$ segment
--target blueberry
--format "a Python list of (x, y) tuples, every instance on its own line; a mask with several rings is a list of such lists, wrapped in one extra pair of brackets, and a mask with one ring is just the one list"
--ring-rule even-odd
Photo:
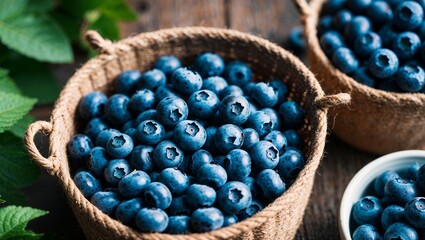
[(281, 121), (277, 111), (275, 109), (271, 108), (264, 108), (259, 111), (262, 111), (267, 114), (270, 118), (273, 124), (273, 130), (277, 130), (281, 129)]
[(156, 61), (154, 65), (154, 68), (162, 71), (167, 77), (171, 77), (171, 76), (177, 69), (181, 68), (182, 65), (178, 58), (177, 58), (173, 56), (163, 56)]
[(418, 197), (410, 200), (406, 205), (404, 209), (405, 216), (408, 223), (412, 226), (416, 228), (424, 229), (425, 227), (425, 198), (423, 197)]
[(424, 12), (420, 4), (417, 3), (413, 1), (404, 1), (397, 5), (397, 6), (394, 10), (394, 17), (392, 23), (400, 29), (403, 30), (413, 30), (417, 28), (422, 22), (424, 17)]
[(290, 32), (288, 39), (288, 48), (296, 52), (302, 52), (306, 50), (306, 42), (304, 38), (304, 31), (303, 27), (297, 26), (298, 27), (294, 27)]
[(361, 225), (364, 224), (370, 224), (375, 225), (379, 224), (379, 223), (383, 209), (383, 208), (378, 198), (371, 196), (368, 196), (364, 197), (354, 204), (352, 211), (352, 215), (355, 222)]
[(394, 178), (396, 179), (391, 180), (386, 184), (384, 190), (386, 198), (387, 197), (394, 202), (397, 203), (404, 205), (405, 204), (410, 200), (415, 197), (418, 197), (419, 195), (418, 189), (416, 183), (410, 180), (407, 180), (399, 178)]
[(119, 181), (118, 186), (118, 190), (121, 195), (127, 198), (132, 198), (138, 196), (142, 193), (144, 189), (151, 181), (149, 175), (142, 171), (137, 170), (132, 172), (125, 176)]
[(134, 94), (133, 94), (130, 100), (129, 107), (133, 114), (137, 115), (149, 109), (154, 108), (156, 101), (154, 92), (148, 89), (141, 89), (143, 90), (139, 90)]
[(74, 177), (73, 178), (74, 182), (77, 187), (81, 192), (85, 198), (89, 199), (97, 192), (101, 191), (102, 187), (101, 184), (98, 179), (95, 178), (90, 172), (86, 171), (81, 171), (77, 173), (76, 173)]
[(218, 205), (222, 211), (228, 214), (234, 214), (239, 212), (249, 206), (252, 200), (252, 196), (250, 191), (248, 187), (244, 184), (240, 182), (236, 181), (230, 181), (225, 184), (217, 193), (217, 201)]
[(113, 216), (117, 207), (121, 202), (121, 200), (118, 193), (113, 192), (101, 191), (97, 191), (91, 198), (90, 202), (95, 206), (101, 211), (106, 214), (110, 216)]
[(404, 220), (404, 216), (405, 212), (404, 208), (397, 205), (390, 205), (383, 210), (381, 217), (381, 222), (383, 229), (387, 229), (391, 224), (398, 222), (403, 222)]
[(125, 159), (116, 159), (109, 161), (105, 167), (104, 172), (104, 177), (107, 182), (115, 186), (118, 185), (119, 181), (125, 176), (130, 173), (131, 169), (128, 163)]
[(190, 232), (190, 217), (186, 216), (170, 216), (169, 219), (168, 225), (165, 231), (165, 232), (173, 234), (186, 234)]
[(398, 34), (397, 30), (393, 28), (394, 27), (390, 24), (387, 24), (380, 28), (380, 29), (378, 32), (379, 36), (380, 35), (382, 43), (382, 46), (387, 47), (392, 47), (393, 45), (394, 40)]
[(130, 128), (128, 129), (123, 133), (129, 136), (133, 139), (134, 143), (134, 145), (140, 144), (139, 143), (137, 139), (137, 129), (135, 128)]
[(189, 186), (186, 193), (185, 198), (186, 203), (195, 208), (209, 207), (213, 206), (216, 200), (217, 195), (215, 190), (212, 188), (206, 185), (196, 184), (194, 184)]
[(159, 167), (161, 169), (163, 169), (171, 167), (179, 167), (183, 160), (184, 156), (183, 152), (178, 148), (176, 144), (171, 141), (166, 140), (161, 142), (155, 147), (155, 148), (153, 152), (153, 158), (155, 165)]
[(391, 6), (385, 1), (372, 1), (366, 10), (367, 15), (374, 25), (378, 26), (392, 21), (393, 17), (393, 14)]
[(423, 9), (425, 8), (425, 1), (423, 0), (413, 0), (416, 2), (420, 4)]
[(202, 86), (202, 89), (207, 90), (209, 90), (213, 92), (218, 96), (220, 96), (220, 94), (228, 85), (227, 81), (221, 77), (219, 76), (214, 76), (204, 79)]
[(264, 205), (260, 203), (260, 202), (256, 200), (252, 200), (250, 205), (237, 215), (239, 220), (242, 221), (255, 215), (255, 214), (263, 209), (264, 209)]
[(246, 97), (248, 101), (250, 99), (248, 99), (249, 97), (247, 96), (251, 96), (251, 95), (253, 88), (256, 84), (255, 82), (249, 82), (249, 83), (243, 86), (242, 85), (242, 89), (245, 95), (245, 99)]
[(234, 149), (227, 154), (223, 161), (223, 166), (227, 173), (229, 180), (234, 180), (241, 181), (245, 178), (248, 177), (251, 172), (251, 158), (248, 152), (245, 151), (240, 149)]
[(71, 159), (75, 164), (77, 166), (83, 166), (87, 160), (90, 156), (90, 152), (93, 147), (93, 144), (89, 137), (85, 135), (81, 134), (77, 134), (72, 137), (69, 141), (67, 145), (67, 152)]
[(221, 166), (216, 164), (212, 164), (206, 163), (201, 166), (196, 173), (198, 182), (205, 185), (209, 186), (215, 189), (218, 189), (227, 182), (227, 178), (228, 178), (226, 170)]
[(175, 126), (173, 135), (176, 142), (183, 150), (188, 151), (194, 151), (199, 149), (203, 146), (206, 141), (207, 136), (206, 131), (202, 125), (195, 121), (189, 120), (185, 120), (180, 122)]
[(118, 221), (119, 221), (127, 225), (133, 225), (137, 214), (140, 209), (144, 207), (144, 205), (141, 199), (139, 198), (134, 198), (129, 200), (128, 200), (121, 203), (117, 206), (115, 214)]
[(241, 96), (237, 96), (229, 95), (222, 100), (219, 105), (219, 111), (220, 115), (223, 119), (225, 122), (233, 124), (240, 125), (246, 122), (251, 114), (249, 106), (249, 103), (245, 97)]
[(357, 37), (354, 43), (354, 50), (357, 55), (362, 58), (369, 58), (374, 51), (381, 48), (382, 44), (381, 39), (379, 35), (373, 32), (368, 32), (364, 34)]
[(144, 73), (138, 83), (137, 86), (138, 89), (148, 89), (152, 91), (155, 91), (158, 87), (167, 85), (166, 84), (166, 79), (167, 81), (165, 74), (160, 70), (156, 69), (152, 69)]
[(225, 227), (238, 223), (239, 221), (239, 220), (236, 215), (232, 214), (233, 215), (224, 215), (224, 216), (223, 226), (221, 227)]
[(244, 94), (243, 90), (239, 87), (235, 85), (230, 85), (226, 87), (220, 92), (219, 98), (220, 96), (220, 99), (224, 99), (226, 97), (230, 95), (237, 96), (243, 96)]
[(253, 145), (260, 141), (260, 137), (259, 135), (254, 129), (250, 128), (244, 128), (243, 131), (244, 141), (242, 146), (240, 147), (243, 149), (249, 151)]
[(151, 182), (158, 182), (160, 174), (160, 172), (156, 171), (152, 171), (154, 172), (149, 173), (149, 177), (151, 178)]
[(106, 149), (109, 155), (110, 154), (112, 157), (117, 158), (124, 158), (126, 157), (132, 152), (134, 145), (132, 138), (125, 134), (119, 134), (109, 139), (106, 145)]
[(94, 118), (103, 116), (104, 112), (104, 109), (108, 99), (107, 98), (102, 92), (94, 91), (84, 96), (80, 101), (78, 107), (78, 112), (81, 118), (85, 120), (89, 120)]
[(369, 6), (373, 1), (374, 0), (347, 0), (345, 4), (348, 9), (357, 14), (362, 14)]
[(416, 32), (422, 41), (424, 41), (425, 39), (425, 22), (422, 22), (421, 24), (416, 31)]
[(234, 149), (240, 148), (242, 146), (244, 139), (242, 131), (238, 126), (231, 124), (225, 124), (218, 128), (216, 133), (214, 137), (214, 141), (215, 145), (220, 152), (225, 153), (226, 153)]
[[(363, 16), (354, 16), (350, 22), (348, 22), (344, 28), (344, 36), (347, 42), (354, 42), (357, 36), (363, 35), (364, 34), (372, 30), (372, 25), (369, 19)], [(359, 0), (355, 0), (353, 1), (357, 1)]]
[(289, 92), (288, 89), (287, 85), (281, 80), (278, 80), (274, 79), (269, 82), (269, 86), (271, 86), (276, 93), (278, 97), (278, 101), (277, 104), (281, 104), (283, 102), (287, 100)]
[(217, 95), (213, 92), (209, 90), (201, 90), (196, 92), (195, 92), (189, 97), (188, 102), (187, 102), (190, 114), (198, 118), (207, 119), (214, 115), (217, 111), (219, 107), (220, 101)]
[(184, 215), (189, 216), (192, 212), (192, 207), (187, 204), (185, 199), (186, 197), (186, 195), (179, 195), (181, 196), (173, 197), (172, 201), (170, 205), (167, 209), (167, 213), (171, 216), (175, 216)]
[(128, 121), (122, 126), (121, 131), (124, 132), (131, 128), (134, 128), (138, 126), (135, 126), (135, 121), (131, 120)]
[(156, 100), (158, 103), (164, 99), (164, 98), (169, 97), (179, 97), (179, 96), (172, 87), (168, 85), (169, 86), (161, 86), (157, 88), (155, 92)]
[(393, 50), (400, 60), (405, 60), (410, 59), (414, 57), (418, 51), (421, 45), (421, 41), (418, 35), (412, 32), (403, 32), (399, 34), (398, 34), (394, 40), (393, 45)]
[(305, 160), (303, 156), (298, 152), (294, 150), (289, 149), (281, 155), (279, 159), (279, 163), (277, 167), (279, 174), (281, 177), (287, 180), (295, 180), (299, 173), (303, 168), (305, 164)]
[(425, 73), (422, 67), (418, 66), (420, 65), (407, 64), (399, 68), (395, 76), (396, 76), (396, 81), (399, 87), (403, 90), (407, 92), (418, 92), (424, 88), (425, 84)]
[(353, 51), (348, 48), (344, 47), (340, 47), (333, 53), (332, 57), (332, 61), (335, 66), (342, 72), (347, 74), (351, 74), (357, 69), (359, 65), (359, 61), (358, 60), (354, 54)]
[(224, 220), (223, 214), (222, 213), (219, 209), (211, 207), (212, 208), (201, 208), (196, 210), (192, 213), (190, 221), (192, 228), (195, 232), (208, 232), (222, 227)]
[(250, 152), (252, 160), (253, 167), (258, 170), (269, 169), (273, 169), (278, 165), (279, 161), (279, 152), (277, 148), (271, 142), (267, 141), (260, 141), (254, 145), (251, 149)]
[(220, 75), (224, 71), (225, 65), (223, 60), (219, 55), (212, 53), (207, 52), (200, 55), (196, 58), (195, 63), (195, 68), (198, 73), (203, 77), (207, 77)]
[(144, 201), (148, 206), (155, 208), (165, 209), (169, 207), (171, 203), (172, 199), (172, 194), (167, 186), (160, 182), (152, 182), (146, 186), (143, 191), (143, 195)]
[(171, 82), (173, 86), (179, 93), (189, 95), (201, 89), (202, 85), (202, 79), (200, 75), (196, 72), (193, 71), (186, 68), (178, 68), (173, 74), (171, 78)]
[(367, 67), (361, 67), (354, 72), (353, 77), (356, 81), (367, 86), (371, 87), (375, 87), (375, 85), (376, 83), (374, 78), (368, 70)]
[(157, 110), (157, 117), (159, 121), (165, 125), (163, 126), (169, 127), (173, 127), (179, 123), (179, 122), (187, 119), (188, 113), (188, 107), (186, 103), (183, 99), (175, 97), (166, 97), (159, 103), (156, 110)]
[(127, 95), (131, 95), (135, 90), (138, 82), (142, 76), (140, 72), (135, 70), (130, 70), (123, 72), (117, 76), (116, 80), (115, 91), (118, 93)]
[[(257, 111), (253, 113), (252, 113), (249, 118), (246, 124), (246, 126), (253, 129), (258, 133), (260, 137), (264, 137), (266, 135), (271, 132), (274, 126), (272, 121), (269, 115), (262, 111)], [(282, 105), (285, 104), (284, 102)]]
[(201, 149), (196, 151), (191, 155), (190, 160), (190, 169), (192, 173), (197, 173), (200, 167), (205, 164), (211, 163), (213, 162), (213, 158), (210, 152), (207, 151), (203, 149)]
[(305, 113), (303, 107), (298, 104), (297, 102), (293, 101), (289, 101), (282, 103), (279, 108), (279, 113), (283, 119), (282, 120), (282, 124), (283, 128), (288, 129), (298, 129), (302, 127), (304, 123), (304, 117)]
[(105, 107), (105, 114), (108, 121), (115, 125), (121, 125), (130, 120), (131, 120), (132, 116), (129, 110), (129, 106), (130, 100), (126, 95), (120, 94), (114, 94), (109, 98)]
[(259, 191), (258, 187), (256, 183), (256, 179), (252, 177), (247, 177), (243, 179), (242, 182), (243, 183), (250, 189), (251, 194), (253, 198), (257, 197), (259, 195)]
[(245, 63), (241, 61), (234, 61), (226, 65), (224, 72), (224, 74), (225, 78), (230, 85), (236, 85), (241, 87), (251, 81), (252, 75), (252, 71), (250, 67)]
[(134, 148), (132, 153), (131, 154), (129, 162), (132, 168), (143, 171), (147, 173), (151, 173), (152, 172), (154, 167), (153, 165), (153, 161), (152, 157), (154, 149), (150, 146), (143, 145), (139, 145)]
[(96, 139), (100, 132), (111, 127), (109, 125), (103, 118), (92, 118), (87, 124), (84, 130), (84, 134), (88, 136), (94, 143)]
[(365, 224), (360, 226), (354, 231), (353, 236), (353, 240), (382, 240), (382, 237), (381, 237), (377, 228), (369, 224)]
[(330, 31), (332, 28), (332, 24), (333, 16), (331, 15), (324, 15), (326, 16), (321, 16), (318, 23), (317, 28), (317, 32), (319, 37), (323, 35), (326, 32)]
[(142, 144), (154, 146), (163, 140), (165, 136), (165, 130), (163, 126), (158, 122), (154, 120), (145, 120), (138, 125), (137, 130), (137, 138)]
[(273, 130), (263, 138), (263, 140), (268, 141), (274, 144), (275, 146), (279, 151), (280, 152), (284, 152), (286, 149), (287, 145), (287, 141), (285, 136), (281, 132), (277, 130)]
[(171, 193), (175, 195), (179, 195), (185, 192), (189, 186), (189, 181), (187, 176), (181, 171), (177, 169), (171, 168), (165, 168), (161, 173), (158, 180), (166, 186), (167, 186)]
[(95, 140), (96, 146), (97, 146), (101, 147), (106, 148), (107, 142), (112, 138), (121, 134), (121, 132), (115, 129), (110, 128), (108, 129), (103, 130), (97, 135), (96, 142)]
[(141, 123), (146, 120), (157, 120), (157, 111), (155, 109), (152, 109), (145, 111), (138, 115), (134, 121), (134, 124), (136, 128), (140, 123)]
[(420, 184), (418, 180), (419, 170), (421, 167), (421, 165), (420, 164), (416, 162), (415, 164), (414, 164), (409, 167), (407, 172), (408, 174), (409, 179), (411, 179), (415, 181), (418, 181), (418, 185), (420, 186)]
[(395, 223), (388, 227), (384, 235), (384, 240), (391, 240), (395, 239), (408, 240), (418, 240), (418, 235), (415, 229), (404, 223)]
[(289, 130), (284, 131), (283, 133), (287, 141), (287, 146), (290, 147), (294, 147), (299, 148), (302, 146), (302, 142), (301, 137), (297, 131), (289, 129)]
[(381, 79), (390, 77), (395, 74), (397, 70), (399, 65), (399, 61), (398, 58), (394, 52), (388, 49), (379, 49), (374, 52), (371, 57), (368, 64), (368, 68), (372, 74), (376, 77)]
[(216, 131), (217, 133), (217, 127), (212, 126), (207, 128), (206, 129), (207, 138), (205, 144), (203, 146), (204, 149), (210, 152), (215, 152), (216, 150), (214, 140), (215, 142), (215, 136), (214, 138)]
[(332, 28), (340, 32), (344, 30), (346, 25), (352, 20), (353, 16), (353, 14), (348, 10), (343, 9), (335, 13), (331, 24)]
[(256, 179), (256, 183), (262, 194), (260, 195), (270, 202), (274, 200), (281, 195), (286, 191), (286, 186), (285, 182), (283, 182), (279, 175), (274, 170), (270, 169), (267, 169), (263, 170), (257, 175)]
[(95, 175), (99, 176), (103, 176), (104, 169), (108, 161), (109, 157), (105, 149), (101, 147), (94, 147), (90, 152), (89, 156), (87, 159), (87, 165), (90, 171), (92, 171)]
[(344, 43), (341, 36), (338, 32), (332, 31), (330, 31), (323, 34), (320, 39), (320, 45), (323, 50), (327, 56), (332, 56), (337, 49), (344, 46)]
[(374, 189), (378, 195), (383, 196), (385, 192), (384, 191), (385, 186), (388, 182), (392, 180), (401, 177), (395, 171), (391, 170), (387, 170), (378, 176), (374, 181)]
[(257, 102), (260, 107), (274, 107), (276, 104), (278, 100), (278, 95), (274, 90), (272, 86), (263, 82), (262, 82), (255, 84), (255, 85), (252, 90), (251, 97)]
[(160, 209), (156, 209), (142, 208), (137, 214), (135, 218), (135, 222), (137, 227), (143, 232), (161, 232), (165, 231), (168, 225), (169, 220), (168, 216), (164, 211)]
[(322, 9), (322, 12), (326, 14), (333, 14), (342, 9), (344, 6), (346, 2), (346, 0), (332, 0), (324, 2)]

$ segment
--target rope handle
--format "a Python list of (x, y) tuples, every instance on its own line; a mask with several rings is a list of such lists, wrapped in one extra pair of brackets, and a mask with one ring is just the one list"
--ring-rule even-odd
[(309, 4), (306, 0), (293, 0), (293, 1), (299, 12), (301, 14), (304, 16), (309, 16), (312, 12), (312, 10)]
[(112, 55), (121, 50), (128, 50), (129, 48), (130, 47), (122, 43), (114, 43), (111, 41), (102, 37), (98, 32), (93, 30), (90, 30), (86, 32), (85, 37), (86, 40), (91, 48), (101, 54)]
[(327, 95), (320, 97), (315, 100), (315, 105), (316, 103), (317, 107), (321, 109), (325, 109), (337, 106), (343, 104), (348, 104), (351, 100), (351, 96), (347, 93), (340, 93), (332, 95)]
[(58, 163), (52, 155), (46, 158), (39, 152), (39, 150), (34, 141), (34, 137), (37, 133), (41, 132), (46, 135), (49, 135), (52, 131), (52, 125), (50, 122), (42, 121), (38, 121), (31, 124), (28, 128), (25, 134), (25, 139), (24, 139), (26, 147), (28, 152), (31, 157), (38, 165), (47, 170), (50, 175), (56, 175), (59, 169), (60, 164)]

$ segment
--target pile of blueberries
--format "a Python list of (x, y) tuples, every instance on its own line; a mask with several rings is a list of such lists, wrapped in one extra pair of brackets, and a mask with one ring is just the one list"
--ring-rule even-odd
[(203, 53), (197, 57), (191, 69), (183, 67), (180, 60), (173, 56), (163, 56), (156, 61), (152, 69), (143, 73), (133, 70), (125, 71), (115, 79), (115, 94), (108, 97), (99, 91), (92, 92), (82, 98), (77, 109), (79, 123), (85, 123), (83, 133), (73, 136), (66, 147), (74, 174), (73, 181), (87, 199), (104, 213), (131, 227), (136, 227), (143, 232), (165, 232), (175, 234), (183, 234), (193, 232), (207, 232), (236, 223), (252, 216), (285, 192), (305, 165), (305, 155), (299, 150), (303, 143), (298, 131), (304, 124), (304, 110), (299, 104), (288, 99), (288, 87), (280, 80), (254, 83), (252, 69), (243, 61), (233, 61), (226, 64), (221, 57), (213, 53)]
[(371, 195), (362, 198), (352, 207), (352, 217), (357, 227), (352, 236), (354, 240), (399, 240), (421, 240), (425, 238), (425, 166), (417, 163), (410, 167), (407, 171), (397, 172), (390, 170), (383, 173), (375, 179), (371, 187), (372, 189)]
[(321, 17), (317, 27), (321, 48), (331, 61), (339, 70), (352, 77), (358, 82), (371, 87), (391, 92), (425, 93), (425, 73), (423, 68), (425, 61), (425, 24), (424, 18), (425, 0), (408, 1), (404, 0), (330, 0), (324, 4)]

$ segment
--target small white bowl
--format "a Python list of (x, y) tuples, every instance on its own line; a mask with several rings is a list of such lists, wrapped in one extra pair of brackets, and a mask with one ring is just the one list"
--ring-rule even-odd
[(352, 179), (346, 188), (341, 202), (339, 216), (339, 227), (341, 239), (346, 240), (351, 240), (350, 223), (351, 210), (353, 205), (363, 196), (366, 189), (372, 182), (374, 179), (387, 170), (392, 170), (396, 171), (405, 170), (414, 163), (425, 164), (425, 151), (415, 150), (408, 150), (393, 153), (383, 156), (371, 162), (362, 168)]

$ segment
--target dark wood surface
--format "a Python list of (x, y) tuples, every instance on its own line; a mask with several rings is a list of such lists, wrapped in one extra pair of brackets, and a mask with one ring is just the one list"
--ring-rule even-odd
[[(299, 25), (298, 15), (295, 8), (290, 0), (175, 0), (134, 0), (132, 3), (140, 14), (138, 21), (130, 24), (122, 24), (121, 29), (124, 36), (134, 35), (141, 32), (172, 27), (201, 25), (202, 26), (227, 27), (251, 33), (268, 39), (282, 46), (290, 30), (294, 26)], [(378, 156), (362, 152), (351, 147), (330, 135), (325, 150), (325, 155), (316, 176), (315, 186), (308, 205), (302, 225), (299, 230), (296, 239), (339, 239), (338, 224), (338, 214), (340, 202), (344, 189), (354, 174), (363, 166)], [(50, 214), (35, 222), (32, 226), (35, 230), (56, 232), (66, 236), (70, 239), (83, 239), (82, 234), (67, 204), (61, 189), (53, 178), (43, 173), (40, 179), (33, 187), (26, 189), (31, 206), (49, 210)], [(61, 66), (56, 71), (62, 83), (73, 73), (80, 63)], [(48, 120), (52, 106), (43, 106), (35, 109), (32, 113), (36, 118)], [(300, 57), (305, 60), (305, 55)]]

